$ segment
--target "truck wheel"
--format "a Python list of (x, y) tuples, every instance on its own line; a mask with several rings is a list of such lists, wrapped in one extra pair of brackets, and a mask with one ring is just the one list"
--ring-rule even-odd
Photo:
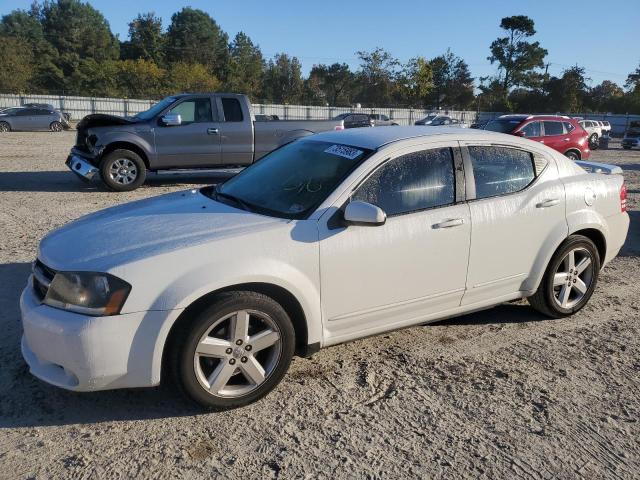
[(554, 318), (561, 318), (574, 314), (584, 307), (595, 290), (601, 264), (597, 248), (591, 240), (581, 235), (571, 235), (558, 249), (551, 259), (544, 276), (535, 294), (527, 299), (530, 304), (534, 309), (547, 316)]
[(188, 322), (181, 325), (172, 338), (170, 354), (171, 367), (175, 382), (187, 396), (206, 408), (214, 410), (224, 410), (240, 407), (254, 402), (266, 395), (275, 388), (287, 372), (294, 352), (295, 334), (290, 318), (280, 304), (270, 297), (251, 291), (233, 291), (219, 295), (211, 305)]
[(133, 151), (122, 149), (112, 151), (104, 157), (100, 164), (100, 171), (103, 182), (111, 189), (115, 191), (130, 191), (136, 189), (144, 183), (146, 176), (146, 167), (141, 157)]

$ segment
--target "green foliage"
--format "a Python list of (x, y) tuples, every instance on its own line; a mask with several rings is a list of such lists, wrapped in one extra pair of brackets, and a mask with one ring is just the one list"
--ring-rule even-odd
[(238, 32), (230, 46), (230, 58), (229, 73), (225, 88), (227, 91), (235, 93), (244, 93), (248, 95), (252, 98), (258, 98), (261, 92), (265, 62), (258, 46), (253, 44), (250, 38), (242, 32)]
[(310, 73), (307, 86), (308, 92), (314, 92), (312, 102), (318, 104), (328, 104), (334, 106), (348, 106), (356, 89), (356, 77), (350, 70), (348, 65), (343, 63), (335, 63), (331, 65), (314, 65)]
[(209, 71), (203, 64), (191, 64), (183, 62), (176, 62), (170, 66), (165, 84), (169, 91), (174, 93), (179, 92), (209, 92), (218, 90), (221, 82), (213, 75)]
[(428, 101), (427, 97), (432, 90), (434, 85), (433, 80), (433, 71), (431, 66), (425, 58), (421, 57), (417, 57), (410, 60), (403, 68), (397, 79), (396, 97), (399, 101), (408, 100), (410, 106), (421, 107), (425, 107)]
[(30, 81), (34, 74), (34, 60), (31, 48), (28, 42), (15, 37), (0, 35), (0, 91), (14, 93), (23, 93), (29, 90)]
[(461, 109), (462, 110), (470, 107), (473, 103), (475, 98), (474, 91), (473, 77), (471, 77), (468, 66), (461, 58), (456, 56), (449, 49), (445, 54), (435, 57), (429, 62), (433, 73), (433, 87), (427, 101), (429, 105), (436, 108), (443, 105), (449, 108)]
[(370, 52), (364, 51), (359, 51), (356, 53), (361, 62), (361, 67), (358, 73), (358, 78), (360, 85), (360, 91), (356, 98), (358, 101), (367, 106), (386, 106), (391, 105), (395, 87), (395, 82), (401, 63), (388, 52), (382, 48), (379, 47)]
[(188, 64), (202, 64), (214, 75), (221, 80), (227, 79), (229, 64), (229, 55), (228, 36), (218, 25), (209, 14), (201, 10), (186, 7), (173, 15), (166, 35), (165, 56), (169, 63), (178, 62)]
[(268, 102), (288, 104), (294, 104), (301, 103), (304, 85), (301, 72), (301, 65), (299, 61), (296, 57), (290, 57), (286, 54), (276, 54), (273, 59), (269, 61), (264, 74), (263, 92), (262, 97), (264, 101)]
[(152, 61), (161, 66), (164, 61), (164, 37), (162, 29), (162, 20), (152, 12), (139, 15), (129, 24), (129, 40), (121, 44), (121, 57), (124, 59), (140, 59)]

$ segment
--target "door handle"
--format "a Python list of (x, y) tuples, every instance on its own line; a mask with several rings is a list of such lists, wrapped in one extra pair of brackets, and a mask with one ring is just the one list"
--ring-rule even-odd
[(211, 135), (215, 135), (219, 134), (219, 129), (217, 128), (208, 128), (207, 130), (207, 134)]
[(436, 229), (443, 228), (450, 228), (463, 225), (465, 221), (461, 218), (456, 218), (458, 219), (449, 219), (432, 225), (432, 228)]
[(548, 199), (541, 202), (536, 205), (537, 208), (545, 208), (554, 206), (559, 204), (561, 200), (557, 199)]

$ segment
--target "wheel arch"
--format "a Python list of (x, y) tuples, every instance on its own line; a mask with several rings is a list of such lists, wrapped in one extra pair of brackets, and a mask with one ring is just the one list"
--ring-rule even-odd
[(149, 159), (144, 149), (138, 145), (134, 143), (126, 141), (115, 141), (108, 144), (104, 149), (101, 155), (102, 159), (103, 158), (110, 153), (116, 150), (120, 149), (129, 150), (134, 152), (140, 156), (148, 170), (150, 167)]
[(280, 304), (288, 314), (292, 322), (296, 338), (295, 355), (306, 357), (314, 353), (320, 345), (308, 345), (309, 335), (307, 317), (300, 301), (288, 290), (282, 286), (266, 282), (247, 282), (226, 286), (202, 295), (191, 303), (183, 310), (170, 327), (162, 346), (161, 373), (167, 371), (167, 363), (171, 344), (180, 326), (189, 322), (191, 318), (209, 306), (216, 297), (223, 293), (233, 291), (250, 291), (263, 294), (271, 298)]
[(566, 156), (568, 152), (575, 152), (578, 156), (578, 160), (580, 160), (582, 159), (582, 155), (581, 151), (578, 148), (572, 147), (568, 149), (562, 153)]

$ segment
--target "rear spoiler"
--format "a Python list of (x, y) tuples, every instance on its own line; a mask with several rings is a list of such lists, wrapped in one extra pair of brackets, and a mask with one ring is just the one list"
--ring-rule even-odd
[(575, 163), (586, 171), (590, 173), (596, 173), (612, 175), (613, 174), (623, 174), (623, 170), (619, 166), (601, 163), (585, 161), (581, 161), (577, 160)]

